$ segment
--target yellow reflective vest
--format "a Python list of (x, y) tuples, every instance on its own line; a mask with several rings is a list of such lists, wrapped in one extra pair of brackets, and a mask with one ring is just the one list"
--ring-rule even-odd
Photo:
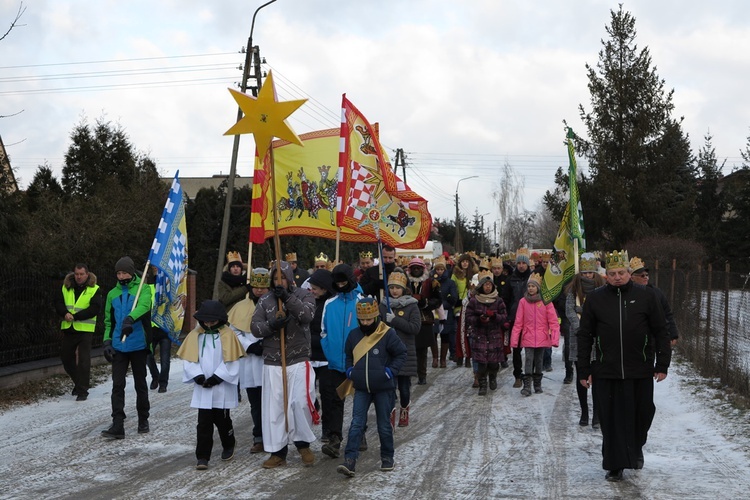
[[(87, 309), (90, 305), (91, 299), (99, 289), (99, 284), (92, 286), (87, 286), (76, 301), (75, 292), (73, 287), (69, 288), (62, 286), (62, 293), (66, 308), (73, 315), (78, 312)], [(74, 330), (82, 332), (95, 332), (97, 317), (95, 316), (84, 320), (74, 320), (72, 323), (64, 320), (61, 323), (61, 329), (65, 330), (73, 326)]]

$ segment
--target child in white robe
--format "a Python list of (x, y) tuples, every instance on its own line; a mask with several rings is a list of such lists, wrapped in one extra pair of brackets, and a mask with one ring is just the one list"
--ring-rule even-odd
[(213, 426), (217, 427), (223, 450), (221, 456), (223, 460), (232, 460), (236, 443), (230, 413), (230, 408), (236, 408), (238, 404), (239, 359), (246, 354), (233, 330), (228, 326), (226, 308), (218, 301), (204, 301), (194, 316), (200, 325), (190, 332), (177, 353), (183, 360), (183, 382), (194, 384), (191, 407), (198, 409), (197, 441), (196, 448), (197, 470), (207, 470), (213, 446)]

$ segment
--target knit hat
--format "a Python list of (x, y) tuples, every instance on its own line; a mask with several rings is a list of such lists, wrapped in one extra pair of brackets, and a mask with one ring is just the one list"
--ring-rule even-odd
[(416, 266), (420, 267), (425, 268), (426, 266), (424, 262), (421, 258), (417, 257), (415, 257), (408, 262), (408, 267)]
[(221, 302), (213, 300), (205, 300), (201, 305), (198, 311), (194, 314), (194, 318), (199, 321), (205, 322), (212, 321), (226, 322), (228, 318), (225, 307)]
[(314, 285), (326, 290), (333, 294), (335, 291), (333, 288), (333, 276), (331, 271), (324, 269), (316, 269), (312, 274), (309, 279), (309, 284)]
[(366, 319), (370, 319), (375, 318), (379, 316), (379, 309), (377, 300), (375, 298), (367, 296), (362, 298), (357, 302), (356, 307), (356, 312), (358, 320)]
[(269, 271), (265, 268), (260, 267), (258, 268), (254, 268), (251, 273), (249, 282), (252, 288), (270, 288), (271, 280)]
[(126, 256), (118, 260), (115, 266), (115, 272), (124, 272), (132, 276), (136, 276), (136, 273), (133, 261), (130, 257)]
[(530, 263), (529, 252), (527, 248), (522, 248), (517, 250), (516, 255), (516, 263), (518, 263), (522, 262), (527, 264), (528, 266)]
[(543, 278), (542, 277), (539, 273), (532, 273), (528, 279), (528, 283), (534, 283), (541, 291), (542, 282)]

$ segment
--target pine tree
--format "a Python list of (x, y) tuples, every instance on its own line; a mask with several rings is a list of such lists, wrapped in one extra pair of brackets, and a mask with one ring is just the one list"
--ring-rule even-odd
[(696, 215), (697, 240), (703, 244), (710, 260), (714, 261), (722, 252), (724, 238), (722, 236), (724, 229), (723, 219), (727, 210), (727, 205), (725, 199), (725, 193), (719, 189), (719, 184), (722, 177), (721, 171), (725, 161), (720, 167), (716, 157), (715, 149), (712, 144), (712, 138), (711, 134), (706, 134), (703, 148), (699, 152), (697, 165), (700, 172), (700, 179), (696, 201)]
[(597, 246), (619, 247), (635, 237), (657, 234), (691, 233), (695, 183), (695, 170), (687, 136), (682, 132), (681, 121), (671, 118), (674, 107), (672, 101), (673, 91), (665, 92), (664, 81), (658, 77), (647, 48), (639, 50), (636, 44), (635, 18), (621, 7), (611, 13), (611, 24), (605, 28), (610, 38), (604, 42), (596, 67), (587, 66), (591, 104), (590, 111), (579, 105), (580, 116), (587, 129), (588, 140), (577, 138), (575, 149), (589, 160), (589, 180), (585, 178), (579, 183), (588, 237)]

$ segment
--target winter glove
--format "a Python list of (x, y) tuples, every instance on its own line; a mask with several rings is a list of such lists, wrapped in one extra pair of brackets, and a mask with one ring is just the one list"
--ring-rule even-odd
[(503, 348), (503, 351), (506, 356), (511, 354), (512, 353), (512, 349), (509, 345), (505, 345)]
[(133, 320), (130, 316), (126, 316), (122, 323), (121, 333), (122, 337), (122, 341), (124, 342), (126, 336), (131, 334), (133, 331)]
[(491, 318), (495, 316), (495, 312), (493, 309), (489, 309), (484, 313), (490, 318)]
[(385, 367), (384, 369), (387, 379), (392, 380), (394, 377), (392, 372), (390, 368), (389, 367)]
[(489, 322), (489, 318), (486, 314), (482, 314), (479, 318), (481, 323), (485, 324)]
[(247, 354), (258, 355), (256, 356), (261, 356), (263, 352), (263, 344), (262, 339), (261, 341), (251, 344), (247, 349)]
[(214, 374), (204, 381), (203, 386), (205, 388), (211, 388), (219, 384), (224, 381), (221, 378)]
[(194, 382), (197, 384), (202, 386), (205, 383), (206, 379), (204, 375), (202, 374), (193, 378)]
[(351, 379), (351, 375), (353, 370), (353, 367), (350, 367), (346, 369), (346, 375), (347, 379)]
[(104, 347), (103, 354), (105, 358), (108, 362), (112, 363), (114, 358), (115, 352), (114, 348), (112, 346), (112, 342), (111, 340), (107, 340), (103, 342)]
[(505, 322), (503, 325), (503, 329), (507, 331), (511, 329), (511, 326), (509, 322)]
[(288, 315), (283, 317), (277, 317), (273, 319), (268, 322), (269, 327), (274, 331), (279, 331), (290, 321), (291, 317)]
[(276, 298), (281, 299), (283, 303), (284, 302), (288, 301), (289, 295), (287, 289), (281, 286), (277, 286), (273, 288), (273, 292)]
[(387, 312), (386, 315), (386, 322), (390, 324), (393, 320), (395, 318), (395, 314), (392, 312)]

